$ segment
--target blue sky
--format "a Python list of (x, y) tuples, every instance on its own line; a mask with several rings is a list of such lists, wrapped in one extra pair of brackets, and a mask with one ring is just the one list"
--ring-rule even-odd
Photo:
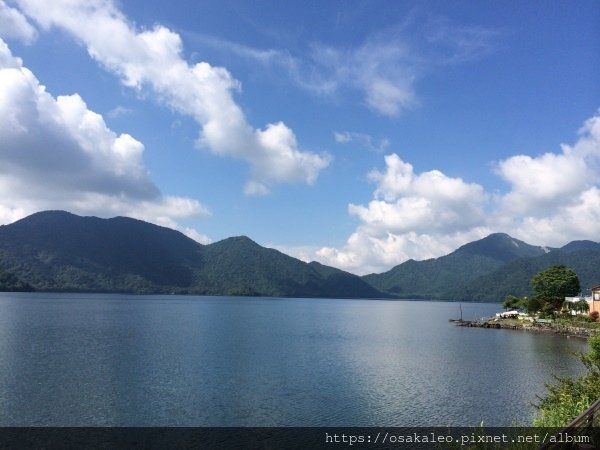
[(385, 270), (409, 258), (420, 259), (441, 256), (463, 244), (499, 230), (534, 244), (560, 246), (574, 239), (600, 239), (600, 8), (595, 1), (502, 2), (288, 1), (193, 1), (0, 0), (0, 223), (8, 223), (41, 209), (65, 209), (79, 214), (106, 217), (126, 215), (175, 228), (204, 243), (242, 234), (304, 260), (316, 260), (360, 274)]

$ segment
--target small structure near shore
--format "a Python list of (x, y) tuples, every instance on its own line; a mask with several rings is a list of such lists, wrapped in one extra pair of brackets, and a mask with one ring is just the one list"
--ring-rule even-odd
[(591, 312), (596, 311), (600, 312), (600, 285), (598, 285), (591, 288), (592, 295), (591, 296), (590, 307), (589, 311)]
[(496, 317), (501, 318), (518, 318), (519, 315), (519, 311), (515, 310), (510, 310), (512, 311), (507, 311), (499, 313), (496, 313)]
[[(600, 284), (591, 288), (591, 296), (585, 296), (565, 297), (565, 302), (574, 304), (583, 301), (587, 302), (589, 307), (587, 312), (591, 313), (595, 311), (600, 312)], [(571, 310), (572, 315), (576, 315), (578, 311)]]

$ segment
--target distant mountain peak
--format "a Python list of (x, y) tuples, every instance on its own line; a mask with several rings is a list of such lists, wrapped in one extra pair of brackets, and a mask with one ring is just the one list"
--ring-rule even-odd
[(18, 222), (28, 222), (40, 220), (46, 220), (54, 218), (79, 218), (79, 216), (63, 210), (49, 210), (45, 211), (42, 211), (34, 213), (17, 221)]
[(233, 245), (254, 246), (261, 246), (259, 244), (247, 236), (243, 235), (238, 236), (228, 237), (217, 242), (214, 244), (229, 245)]
[(532, 245), (503, 233), (493, 233), (479, 240), (465, 244), (450, 254), (434, 259), (419, 261), (409, 260), (384, 273), (367, 275), (362, 277), (379, 290), (392, 293), (403, 298), (420, 298), (454, 300), (489, 300), (500, 301), (509, 294), (520, 295), (531, 295), (530, 279), (538, 271), (558, 263), (562, 263), (574, 268), (583, 282), (582, 286), (598, 283), (599, 277), (600, 243), (589, 241), (573, 241), (560, 249)]
[(481, 239), (464, 245), (460, 247), (450, 255), (478, 255), (487, 257), (498, 260), (502, 262), (506, 262), (523, 257), (538, 256), (547, 252), (541, 246), (534, 246), (512, 237), (505, 233), (494, 233)]
[(577, 240), (570, 242), (559, 249), (565, 252), (572, 252), (582, 250), (596, 250), (600, 249), (600, 243), (589, 240)]
[(226, 240), (236, 241), (241, 242), (246, 242), (257, 243), (246, 235), (240, 235), (238, 236), (234, 236), (226, 238)]

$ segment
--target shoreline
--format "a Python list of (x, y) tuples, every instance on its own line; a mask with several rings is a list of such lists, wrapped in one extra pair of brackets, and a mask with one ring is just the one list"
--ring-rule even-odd
[(545, 333), (586, 339), (593, 335), (598, 334), (600, 330), (591, 328), (587, 328), (555, 323), (534, 323), (508, 319), (502, 319), (498, 320), (492, 319), (478, 320), (457, 320), (453, 321), (456, 326), (463, 327), (489, 328), (498, 329), (507, 329), (525, 331), (537, 333)]

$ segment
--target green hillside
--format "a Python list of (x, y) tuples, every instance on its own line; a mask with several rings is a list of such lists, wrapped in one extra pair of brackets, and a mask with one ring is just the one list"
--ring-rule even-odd
[(63, 211), (48, 211), (32, 215), (13, 224), (0, 227), (0, 266), (17, 279), (40, 291), (126, 292), (139, 293), (186, 293), (220, 295), (242, 295), (320, 297), (386, 297), (357, 276), (331, 268), (323, 269), (283, 254), (279, 251), (262, 247), (246, 237), (231, 238), (209, 245), (202, 245), (176, 231), (137, 220), (123, 217), (104, 219), (93, 217), (80, 217)]
[(439, 258), (422, 261), (409, 260), (384, 273), (367, 275), (362, 278), (379, 290), (386, 291), (404, 298), (451, 299), (456, 299), (456, 292), (461, 292), (471, 281), (498, 269), (507, 263), (524, 257), (539, 256), (545, 254), (547, 250), (540, 247), (527, 244), (502, 233), (497, 233), (480, 240), (465, 245), (448, 255)]
[[(591, 249), (587, 247), (583, 249), (573, 251), (555, 250), (542, 256), (534, 258), (524, 258), (511, 262), (488, 274), (478, 277), (465, 286), (459, 286), (449, 292), (453, 299), (458, 299), (485, 301), (503, 301), (507, 295), (532, 296), (531, 278), (537, 273), (551, 266), (558, 265), (564, 265), (574, 270), (578, 275), (583, 294), (589, 294), (588, 290), (592, 287), (600, 284), (600, 249)], [(570, 250), (575, 247), (571, 246), (566, 248)]]
[(4, 292), (9, 291), (13, 292), (26, 291), (32, 291), (33, 289), (30, 285), (24, 282), (11, 273), (0, 269), (0, 292)]
[(502, 301), (506, 295), (531, 295), (530, 280), (534, 274), (552, 265), (563, 264), (575, 269), (584, 289), (600, 283), (600, 244), (590, 241), (574, 241), (559, 249), (550, 249), (530, 245), (504, 234), (498, 233), (465, 245), (443, 257), (422, 261), (409, 260), (384, 273), (360, 277), (316, 262), (306, 263), (275, 250), (263, 247), (244, 236), (230, 238), (208, 245), (200, 244), (177, 231), (130, 218), (120, 217), (105, 219), (77, 216), (63, 211), (47, 211), (34, 214), (10, 225), (0, 226), (0, 290), (8, 291), (27, 290), (52, 291), (150, 293), (185, 293), (209, 295), (244, 295), (293, 297), (368, 298), (392, 297), (474, 301)]

